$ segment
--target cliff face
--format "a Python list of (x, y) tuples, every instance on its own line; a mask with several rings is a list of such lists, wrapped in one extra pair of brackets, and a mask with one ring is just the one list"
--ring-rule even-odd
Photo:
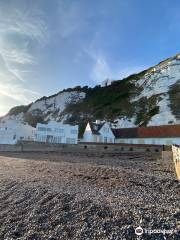
[(19, 106), (12, 109), (9, 112), (5, 117), (1, 118), (1, 121), (5, 121), (10, 118), (26, 122), (33, 126), (35, 126), (37, 122), (45, 122), (51, 120), (61, 121), (83, 125), (89, 119), (93, 120), (98, 119), (110, 121), (121, 127), (127, 127), (153, 125), (174, 124), (180, 123), (180, 55), (177, 55), (160, 63), (155, 66), (137, 74), (132, 75), (122, 80), (113, 81), (110, 85), (104, 87), (98, 86), (93, 88), (83, 87), (78, 87), (64, 90), (52, 96), (42, 98), (27, 106)]

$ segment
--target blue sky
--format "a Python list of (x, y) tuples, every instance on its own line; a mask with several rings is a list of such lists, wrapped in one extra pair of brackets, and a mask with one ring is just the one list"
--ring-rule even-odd
[(179, 51), (180, 27), (180, 0), (153, 0), (149, 1), (139, 0), (56, 0), (0, 0), (0, 115), (5, 114), (12, 106), (30, 103), (41, 96), (53, 94), (65, 88), (72, 87), (78, 85), (86, 85), (93, 86), (100, 83), (106, 78), (115, 79), (121, 79), (124, 77), (147, 68), (170, 56), (177, 54)]

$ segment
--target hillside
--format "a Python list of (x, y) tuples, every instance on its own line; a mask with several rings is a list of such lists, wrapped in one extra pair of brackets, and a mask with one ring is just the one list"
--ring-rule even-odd
[(116, 123), (119, 127), (127, 127), (153, 125), (170, 124), (175, 124), (180, 122), (180, 110), (179, 106), (180, 100), (180, 55), (176, 55), (175, 57), (169, 58), (153, 67), (137, 74), (132, 75), (122, 80), (113, 81), (110, 85), (104, 87), (96, 86), (93, 88), (76, 86), (78, 87), (66, 89), (54, 95), (47, 97), (43, 97), (30, 105), (24, 106), (18, 106), (11, 109), (6, 116), (0, 119), (3, 121), (10, 118), (26, 122), (34, 127), (37, 122), (46, 122), (50, 120), (63, 121), (67, 123), (78, 124), (82, 127), (89, 120), (97, 120), (95, 119), (106, 120)]

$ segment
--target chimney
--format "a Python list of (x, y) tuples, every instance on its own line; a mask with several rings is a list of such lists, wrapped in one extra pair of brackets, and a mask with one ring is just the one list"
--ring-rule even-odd
[(100, 124), (102, 122), (100, 120), (96, 120), (96, 124)]

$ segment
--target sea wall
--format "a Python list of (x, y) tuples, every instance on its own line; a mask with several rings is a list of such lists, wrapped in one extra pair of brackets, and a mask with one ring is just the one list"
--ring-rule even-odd
[(76, 145), (70, 144), (50, 144), (46, 143), (28, 142), (22, 142), (15, 145), (8, 145), (0, 144), (0, 151), (7, 151), (5, 152), (12, 151), (50, 151), (71, 152), (106, 152), (121, 153), (125, 152), (134, 153), (132, 152), (141, 153), (146, 153), (160, 155), (164, 147), (165, 146), (159, 145), (155, 145), (135, 144), (103, 144), (81, 143)]

